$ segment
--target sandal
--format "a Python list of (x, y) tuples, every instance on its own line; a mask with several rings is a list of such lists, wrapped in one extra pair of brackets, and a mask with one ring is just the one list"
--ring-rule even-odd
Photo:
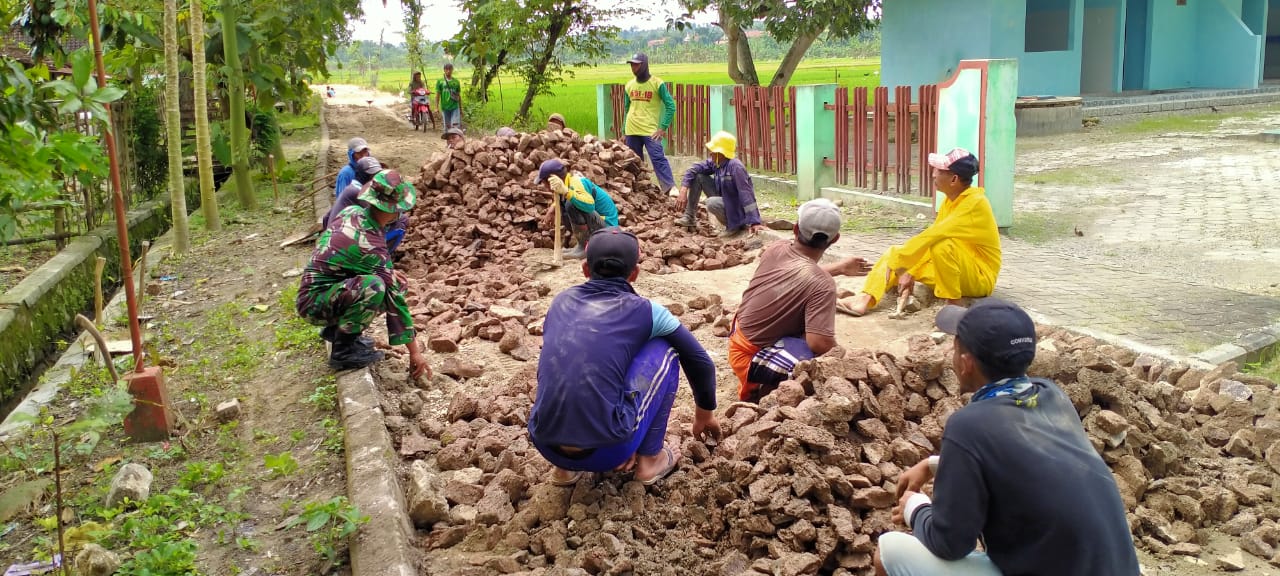
[(666, 466), (657, 474), (652, 478), (641, 482), (646, 486), (652, 486), (659, 482), (669, 475), (676, 469), (678, 460), (669, 446), (664, 445), (663, 452), (667, 458)]
[(566, 487), (575, 485), (586, 473), (585, 471), (571, 471), (571, 475), (566, 479), (557, 479), (555, 472), (552, 472), (551, 477), (551, 484), (558, 487)]

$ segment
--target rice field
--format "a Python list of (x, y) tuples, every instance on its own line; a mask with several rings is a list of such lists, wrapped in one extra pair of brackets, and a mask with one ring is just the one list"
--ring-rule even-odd
[[(554, 112), (564, 115), (570, 127), (581, 132), (595, 132), (597, 125), (596, 85), (625, 82), (631, 76), (628, 64), (620, 63), (573, 69), (573, 76), (567, 78), (563, 84), (552, 88), (553, 95), (542, 95), (535, 99), (531, 118), (541, 119)], [(867, 86), (872, 87), (879, 85), (879, 59), (818, 59), (804, 61), (795, 72), (791, 85), (834, 83), (849, 87)], [(668, 64), (656, 62), (651, 65), (653, 73), (668, 82), (698, 84), (732, 84), (724, 63)], [(524, 96), (525, 86), (517, 77), (503, 74), (493, 86), (489, 113), (508, 121), (514, 116)], [(406, 89), (411, 75), (409, 69), (386, 69), (377, 71), (378, 89), (398, 94)], [(372, 72), (363, 77), (349, 70), (339, 70), (330, 78), (330, 82), (367, 85), (372, 79)], [(781, 62), (757, 62), (757, 70), (763, 82), (767, 82)], [(430, 87), (442, 75), (439, 69), (428, 69), (424, 75)], [(465, 86), (469, 83), (471, 71), (463, 66), (454, 73)]]

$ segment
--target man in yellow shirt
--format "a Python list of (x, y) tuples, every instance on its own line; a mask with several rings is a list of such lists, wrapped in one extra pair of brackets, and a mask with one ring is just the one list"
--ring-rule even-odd
[(664, 151), (663, 140), (676, 112), (675, 102), (663, 81), (659, 78), (650, 74), (648, 58), (645, 53), (638, 53), (628, 60), (635, 78), (625, 85), (625, 100), (626, 116), (624, 122), (624, 132), (626, 145), (643, 159), (646, 150), (664, 192), (670, 191), (675, 185), (673, 173)]
[(992, 293), (1001, 265), (1001, 246), (994, 214), (982, 188), (971, 185), (979, 170), (977, 158), (967, 150), (957, 148), (946, 154), (929, 153), (929, 164), (934, 170), (935, 188), (947, 196), (932, 225), (900, 246), (894, 246), (878, 260), (868, 275), (861, 293), (855, 297), (840, 303), (838, 310), (859, 317), (876, 306), (890, 286), (896, 281), (899, 294), (909, 294), (917, 280), (932, 287), (936, 297), (956, 304), (962, 297), (985, 297)]

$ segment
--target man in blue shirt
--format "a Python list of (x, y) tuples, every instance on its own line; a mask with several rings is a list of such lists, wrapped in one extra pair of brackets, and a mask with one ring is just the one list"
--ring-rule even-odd
[(686, 171), (677, 197), (676, 208), (685, 212), (675, 220), (675, 224), (691, 229), (695, 227), (699, 198), (705, 193), (707, 211), (727, 228), (720, 236), (727, 239), (739, 236), (744, 233), (756, 234), (763, 229), (754, 192), (753, 182), (744, 164), (735, 158), (737, 142), (732, 134), (722, 131), (714, 135), (706, 145), (711, 155), (710, 159), (695, 164)]
[(357, 137), (349, 140), (348, 145), (348, 154), (349, 163), (340, 170), (336, 179), (335, 192), (335, 197), (339, 196), (343, 191), (356, 177), (356, 163), (361, 159), (371, 155), (371, 151), (366, 141), (362, 138)]
[[(337, 198), (329, 212), (322, 221), (322, 225), (327, 228), (329, 222), (337, 217), (345, 209), (354, 204), (364, 204), (358, 199), (361, 192), (384, 168), (378, 160), (370, 155), (357, 161), (356, 166), (355, 178)], [(387, 227), (384, 235), (388, 253), (394, 254), (404, 237), (407, 224), (408, 213), (401, 213), (396, 220)]]
[(665, 307), (636, 294), (630, 283), (638, 276), (639, 242), (633, 234), (612, 226), (590, 235), (582, 271), (589, 281), (561, 292), (552, 302), (544, 323), (544, 343), (539, 360), (535, 400), (527, 424), (532, 443), (555, 467), (551, 482), (562, 487), (574, 484), (586, 473), (633, 469), (636, 480), (651, 486), (674, 470), (681, 456), (680, 447), (665, 445), (668, 418), (679, 384), (678, 361), (690, 383), (697, 408), (692, 432), (696, 438), (719, 437), (720, 427), (712, 412), (716, 409), (715, 370), (711, 358), (693, 336)]
[[(951, 575), (968, 576), (1030, 575), (1049, 576), (1097, 575), (1138, 576), (1139, 568), (1122, 500), (1111, 472), (1086, 437), (1073, 403), (1055, 383), (1025, 376), (1036, 350), (1036, 327), (1028, 315), (1014, 304), (989, 297), (968, 309), (949, 305), (938, 313), (937, 327), (955, 336), (953, 366), (963, 392), (974, 392), (968, 403), (946, 421), (940, 456), (928, 458), (900, 475), (893, 519), (910, 527), (913, 534), (892, 532), (881, 535), (875, 565), (878, 575), (901, 576)], [(918, 492), (930, 479), (934, 480), (933, 499)], [(981, 537), (986, 552), (975, 552), (975, 544)]]
[[(551, 191), (559, 199), (564, 224), (575, 236), (577, 242), (574, 248), (564, 252), (564, 257), (578, 259), (585, 257), (584, 247), (592, 233), (604, 227), (615, 227), (620, 225), (616, 205), (607, 192), (579, 173), (570, 173), (569, 165), (560, 159), (552, 158), (541, 163), (535, 184), (547, 183)], [(554, 205), (548, 208), (541, 221), (544, 230), (552, 224)]]

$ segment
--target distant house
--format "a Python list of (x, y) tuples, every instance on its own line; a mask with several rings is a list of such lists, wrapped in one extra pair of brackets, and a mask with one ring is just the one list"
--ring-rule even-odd
[(663, 45), (667, 43), (668, 38), (663, 38), (655, 39), (647, 42), (647, 46), (650, 48)]
[(747, 30), (745, 33), (745, 37), (749, 39), (759, 38), (765, 36), (767, 32), (760, 30)]
[(1280, 78), (1280, 0), (965, 0), (962, 10), (954, 0), (898, 0), (884, 4), (882, 16), (882, 84), (887, 86), (937, 83), (951, 75), (961, 59), (1018, 58), (1019, 96), (1099, 94), (1193, 88), (1256, 88), (1265, 78)]

